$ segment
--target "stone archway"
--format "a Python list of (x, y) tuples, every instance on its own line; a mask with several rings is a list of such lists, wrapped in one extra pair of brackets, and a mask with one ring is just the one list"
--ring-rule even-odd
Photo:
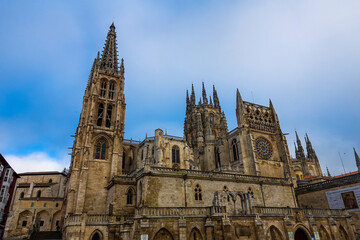
[(295, 231), (294, 240), (309, 240), (309, 239), (306, 233), (302, 228), (299, 228)]
[(90, 238), (90, 240), (102, 240), (103, 238), (102, 237), (102, 233), (100, 232), (101, 231), (95, 230), (92, 234)]
[(266, 240), (281, 240), (283, 239), (281, 233), (279, 229), (274, 226), (271, 226), (268, 230), (266, 236)]
[(339, 232), (340, 240), (348, 240), (349, 238), (347, 233), (343, 226), (340, 226), (339, 228)]
[(201, 240), (203, 239), (201, 234), (199, 230), (195, 227), (194, 227), (191, 232), (189, 236), (189, 239), (192, 240)]
[(154, 239), (152, 240), (174, 240), (174, 239), (171, 234), (166, 228), (163, 228), (161, 229), (156, 233)]

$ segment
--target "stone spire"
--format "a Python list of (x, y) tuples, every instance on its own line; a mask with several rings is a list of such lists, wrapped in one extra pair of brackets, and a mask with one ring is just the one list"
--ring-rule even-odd
[(213, 86), (213, 97), (214, 105), (216, 108), (220, 108), (220, 105), (218, 97), (217, 92), (214, 85)]
[(296, 153), (296, 158), (300, 159), (305, 158), (305, 155), (304, 150), (302, 146), (301, 142), (297, 133), (297, 131), (295, 131), (296, 135), (296, 137), (297, 145), (298, 149)]
[(327, 176), (330, 177), (331, 177), (331, 175), (329, 171), (328, 167), (326, 167), (327, 172)]
[(192, 83), (192, 90), (190, 98), (191, 105), (194, 106), (195, 106), (196, 103), (194, 102), (196, 101), (195, 96), (194, 86)]
[(243, 102), (242, 98), (238, 89), (237, 88), (236, 97), (236, 110), (237, 122), (239, 127), (244, 125), (245, 121), (244, 117), (244, 113), (245, 111)]
[(202, 90), (203, 104), (208, 104), (208, 100), (206, 95), (206, 91), (204, 86), (204, 82), (202, 82)]
[(317, 159), (317, 157), (314, 149), (313, 148), (310, 140), (307, 133), (306, 132), (305, 138), (306, 146), (308, 157), (308, 158), (313, 160)]
[(209, 98), (210, 103), (208, 104), (213, 105), (212, 98), (210, 95)]
[(100, 65), (100, 68), (106, 70), (112, 70), (116, 72), (117, 74), (118, 70), (118, 61), (116, 41), (116, 35), (114, 23), (112, 23), (108, 32), (107, 37), (104, 48), (102, 53)]
[(353, 148), (356, 162), (357, 167), (359, 172), (360, 172), (360, 159), (355, 149), (356, 148)]

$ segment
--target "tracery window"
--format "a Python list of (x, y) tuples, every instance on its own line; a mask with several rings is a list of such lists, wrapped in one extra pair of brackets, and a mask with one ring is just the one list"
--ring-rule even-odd
[(233, 153), (233, 157), (234, 161), (240, 160), (239, 159), (238, 146), (235, 138), (234, 140), (233, 138), (232, 143)]
[(102, 139), (98, 141), (95, 147), (95, 159), (105, 159), (106, 155), (106, 143), (104, 139)]
[(114, 97), (115, 83), (113, 82), (111, 82), (109, 86), (109, 92), (108, 97), (109, 99), (113, 99)]
[(195, 201), (202, 201), (202, 192), (201, 188), (199, 184), (196, 184), (196, 186), (194, 190), (195, 192)]
[(133, 202), (133, 192), (132, 188), (130, 188), (127, 193), (127, 205), (131, 205)]
[(104, 105), (103, 103), (99, 103), (98, 107), (97, 122), (97, 126), (101, 126), (102, 125), (103, 115), (104, 109)]
[(112, 110), (112, 105), (108, 105), (107, 109), (106, 120), (105, 126), (108, 128), (111, 126), (111, 122)]
[(180, 163), (180, 151), (178, 146), (173, 146), (172, 151), (172, 163)]
[(107, 84), (105, 80), (103, 80), (101, 81), (100, 92), (100, 97), (101, 97), (105, 98), (106, 94), (106, 92)]

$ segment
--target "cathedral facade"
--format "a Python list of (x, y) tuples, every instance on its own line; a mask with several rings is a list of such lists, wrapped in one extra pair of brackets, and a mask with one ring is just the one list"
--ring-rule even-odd
[(214, 86), (210, 97), (203, 86), (200, 102), (196, 102), (194, 86), (187, 95), (183, 137), (172, 136), (160, 129), (156, 129), (153, 137), (146, 137), (142, 142), (124, 139), (126, 105), (124, 92), (125, 74), (124, 59), (118, 63), (115, 26), (111, 24), (102, 55), (98, 54), (93, 64), (83, 99), (83, 105), (74, 141), (67, 184), (67, 195), (64, 203), (65, 215), (63, 226), (63, 238), (76, 240), (123, 239), (147, 239), (152, 240), (169, 239), (273, 239), (354, 239), (354, 229), (348, 213), (344, 210), (298, 208), (294, 188), (297, 178), (295, 171), (300, 168), (304, 175), (322, 175), (318, 160), (307, 160), (315, 157), (304, 158), (300, 150), (299, 161), (291, 161), (286, 139), (281, 130), (279, 120), (272, 102), (267, 106), (263, 106), (243, 100), (238, 90), (236, 94), (236, 105), (237, 127), (229, 132), (225, 115), (222, 110), (217, 92)]

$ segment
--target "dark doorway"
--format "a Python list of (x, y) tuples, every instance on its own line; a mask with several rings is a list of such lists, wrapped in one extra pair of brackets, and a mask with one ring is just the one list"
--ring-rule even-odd
[(305, 232), (300, 228), (298, 228), (295, 233), (295, 238), (293, 239), (298, 240), (309, 240)]

